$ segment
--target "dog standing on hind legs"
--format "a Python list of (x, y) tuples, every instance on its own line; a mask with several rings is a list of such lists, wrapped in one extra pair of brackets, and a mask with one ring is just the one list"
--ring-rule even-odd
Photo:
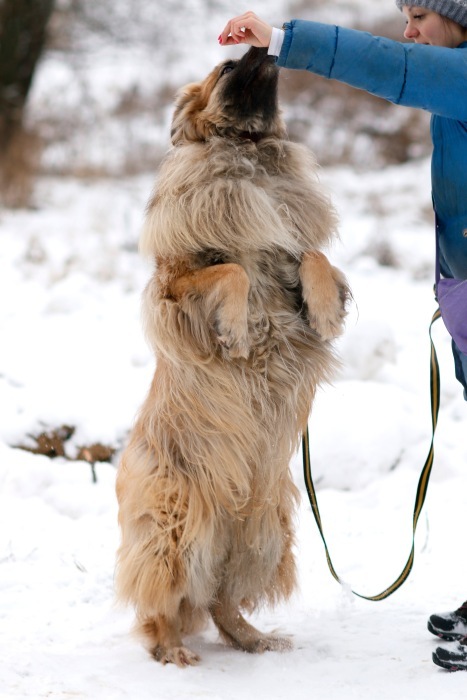
[(120, 464), (117, 481), (121, 543), (118, 554), (116, 582), (118, 597), (136, 608), (137, 627), (154, 659), (183, 666), (196, 664), (200, 658), (184, 645), (184, 637), (202, 628), (211, 616), (225, 643), (250, 653), (291, 648), (290, 639), (259, 632), (241, 614), (288, 598), (296, 585), (292, 520), (298, 495), (288, 467), (306, 424), (317, 386), (331, 378), (337, 363), (331, 342), (342, 330), (349, 290), (343, 274), (329, 263), (321, 250), (336, 234), (336, 216), (328, 198), (317, 181), (314, 157), (302, 146), (288, 142), (277, 101), (278, 68), (264, 49), (251, 48), (241, 59), (223, 61), (203, 82), (186, 86), (178, 95), (172, 125), (172, 148), (161, 167), (155, 191), (149, 203), (141, 247), (156, 263), (144, 296), (144, 324), (157, 361), (152, 385), (141, 409)]

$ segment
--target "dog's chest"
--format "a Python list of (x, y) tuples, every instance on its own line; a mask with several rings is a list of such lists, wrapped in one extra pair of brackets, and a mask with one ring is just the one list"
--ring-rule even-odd
[(268, 250), (228, 251), (207, 250), (198, 256), (198, 266), (203, 267), (228, 263), (239, 264), (247, 273), (250, 283), (249, 306), (250, 313), (255, 312), (269, 315), (274, 312), (298, 314), (303, 308), (302, 293), (299, 272), (299, 261), (287, 252), (276, 247)]

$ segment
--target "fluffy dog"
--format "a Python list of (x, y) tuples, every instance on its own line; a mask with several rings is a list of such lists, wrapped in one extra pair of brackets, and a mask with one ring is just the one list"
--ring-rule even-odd
[(147, 335), (157, 357), (156, 373), (119, 466), (117, 490), (122, 541), (119, 549), (116, 581), (119, 598), (135, 606), (138, 626), (154, 659), (183, 666), (197, 663), (200, 658), (183, 644), (183, 637), (197, 631), (211, 616), (225, 642), (248, 653), (290, 648), (290, 639), (258, 632), (240, 613), (288, 598), (296, 583), (292, 518), (298, 495), (288, 465), (305, 428), (317, 386), (331, 377), (336, 364), (330, 341), (342, 331), (348, 289), (345, 278), (320, 251), (336, 233), (336, 215), (317, 181), (315, 160), (305, 148), (287, 141), (277, 99), (278, 68), (264, 49), (251, 48), (240, 60), (226, 60), (215, 68), (202, 83), (187, 85), (178, 96), (172, 123), (172, 148), (161, 167), (156, 189), (149, 203), (141, 247), (155, 262), (155, 270), (144, 294), (144, 316)]

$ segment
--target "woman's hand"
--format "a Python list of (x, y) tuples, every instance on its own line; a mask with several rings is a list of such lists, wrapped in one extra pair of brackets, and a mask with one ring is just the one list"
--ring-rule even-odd
[(268, 47), (270, 43), (272, 31), (272, 26), (263, 21), (254, 13), (250, 11), (230, 20), (223, 31), (218, 38), (220, 45), (229, 45), (243, 43), (258, 47)]

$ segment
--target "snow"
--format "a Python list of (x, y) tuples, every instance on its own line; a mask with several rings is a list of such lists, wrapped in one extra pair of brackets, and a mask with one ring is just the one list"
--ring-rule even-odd
[[(442, 393), (433, 474), (416, 538), (415, 566), (406, 584), (389, 599), (375, 604), (352, 595), (351, 590), (374, 596), (396, 579), (410, 552), (413, 504), (418, 477), (430, 444), (428, 327), (433, 310), (434, 243), (430, 207), (429, 161), (425, 158), (402, 165), (358, 173), (346, 166), (322, 170), (321, 177), (331, 191), (339, 211), (341, 239), (329, 255), (347, 274), (355, 297), (344, 336), (337, 342), (343, 368), (333, 384), (320, 390), (310, 422), (311, 459), (324, 529), (334, 565), (346, 585), (336, 583), (327, 568), (323, 547), (306, 498), (299, 453), (291, 465), (303, 498), (296, 521), (300, 589), (290, 602), (272, 610), (259, 610), (252, 621), (266, 631), (278, 630), (293, 637), (294, 651), (251, 656), (223, 646), (213, 626), (190, 640), (190, 646), (203, 657), (200, 666), (186, 670), (155, 664), (131, 634), (132, 612), (116, 605), (113, 590), (115, 553), (119, 539), (114, 483), (118, 456), (151, 379), (155, 363), (144, 339), (139, 318), (140, 296), (151, 270), (137, 253), (137, 239), (155, 173), (108, 179), (42, 176), (37, 183), (34, 209), (0, 211), (0, 654), (0, 699), (7, 700), (33, 698), (151, 699), (324, 698), (328, 700), (369, 699), (428, 700), (464, 692), (464, 674), (448, 674), (432, 664), (430, 655), (439, 642), (426, 631), (426, 619), (431, 612), (454, 609), (466, 598), (464, 554), (466, 472), (465, 403), (454, 373), (448, 336), (440, 321), (433, 331), (441, 367)], [(98, 441), (118, 448), (112, 463), (96, 463), (94, 484), (89, 463), (58, 458), (53, 460), (16, 448), (40, 432), (66, 424), (77, 428), (66, 449), (72, 459), (80, 447)], [(33, 99), (39, 110), (50, 104), (48, 89), (59, 88), (59, 108), (80, 103), (79, 87), (67, 84), (76, 67), (60, 65), (52, 55), (43, 63)], [(214, 3), (203, 25), (201, 13), (206, 3), (184, 3), (198, 23), (189, 36), (215, 37), (234, 9), (225, 2)], [(86, 75), (96, 99), (116, 102), (114, 76), (105, 60)], [(183, 50), (169, 68), (180, 85), (194, 68)], [(282, 3), (257, 2), (257, 13), (280, 18), (289, 16)], [(148, 55), (141, 49), (125, 74), (148, 76)], [(368, 6), (362, 2), (327, 2), (340, 12), (359, 12)], [(200, 56), (201, 75), (218, 54), (215, 46)], [(168, 140), (167, 125), (152, 126)]]

